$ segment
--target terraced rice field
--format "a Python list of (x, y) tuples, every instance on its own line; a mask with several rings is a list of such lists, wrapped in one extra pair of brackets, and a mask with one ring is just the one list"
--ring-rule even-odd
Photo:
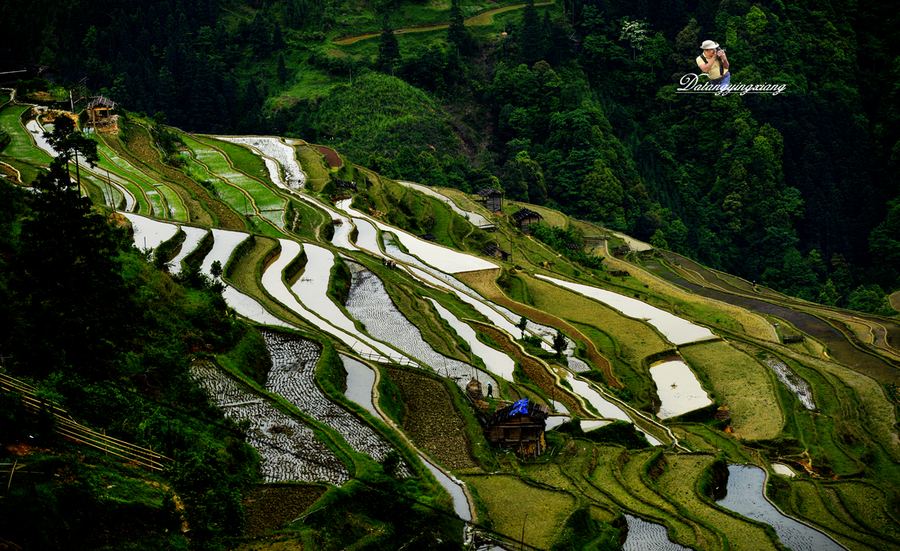
[[(354, 318), (364, 323), (369, 333), (375, 338), (391, 344), (408, 355), (420, 361), (436, 373), (454, 379), (463, 389), (474, 374), (474, 367), (438, 353), (423, 339), (421, 331), (408, 320), (395, 306), (380, 279), (371, 272), (354, 263), (350, 263), (353, 277), (346, 308)], [(482, 385), (491, 384), (497, 389), (497, 381), (481, 371), (478, 377)]]
[(172, 267), (172, 272), (178, 274), (182, 269), (181, 261), (185, 258), (195, 249), (200, 242), (207, 234), (208, 230), (185, 225), (180, 227), (186, 234), (185, 238), (180, 247), (179, 251), (172, 259), (170, 263)]
[(516, 535), (517, 539), (521, 537), (524, 528), (524, 541), (536, 547), (547, 549), (559, 535), (565, 521), (575, 508), (576, 502), (575, 498), (567, 492), (550, 491), (529, 485), (515, 476), (500, 475), (466, 476), (462, 479), (474, 489), (481, 500), (489, 509), (489, 517), (497, 531), (504, 534)]
[(388, 361), (392, 354), (398, 356), (390, 348), (360, 333), (346, 316), (342, 315), (333, 321), (343, 323), (348, 330), (341, 328), (318, 316), (301, 304), (283, 279), (283, 272), (287, 265), (295, 259), (302, 249), (299, 243), (285, 239), (280, 239), (281, 253), (265, 270), (261, 278), (263, 288), (286, 308), (302, 319), (321, 330), (337, 338), (353, 349), (367, 358)]
[(705, 376), (722, 403), (731, 409), (731, 423), (737, 437), (751, 440), (773, 438), (779, 433), (784, 423), (784, 417), (774, 389), (774, 377), (768, 369), (754, 358), (721, 341), (694, 344), (680, 348), (682, 355), (695, 371)]
[[(259, 180), (251, 177), (241, 171), (234, 168), (227, 155), (210, 145), (199, 141), (194, 141), (191, 145), (197, 159), (214, 175), (220, 178), (232, 186), (244, 191), (250, 199), (257, 212), (264, 211), (283, 210), (287, 200), (276, 193), (270, 188)], [(249, 215), (254, 211), (250, 207), (238, 211)], [(229, 197), (240, 198), (233, 193), (222, 188)], [(235, 208), (243, 206), (235, 201), (229, 203)]]
[(473, 353), (482, 360), (489, 371), (507, 380), (512, 380), (515, 362), (510, 356), (481, 342), (473, 328), (458, 318), (434, 299), (428, 299), (442, 318), (449, 323), (460, 337), (469, 344)]
[(585, 296), (604, 303), (630, 317), (640, 319), (653, 326), (665, 336), (668, 340), (677, 345), (717, 338), (708, 328), (697, 325), (646, 303), (617, 293), (586, 285), (569, 282), (537, 274), (536, 276)]
[[(277, 164), (273, 165), (266, 163), (271, 181), (287, 189), (300, 190), (306, 182), (306, 176), (296, 158), (295, 151), (293, 147), (286, 144), (278, 138), (253, 136), (249, 137), (217, 136), (216, 139), (248, 146), (254, 149), (257, 153), (270, 158)], [(284, 175), (282, 179), (282, 170)]]
[[(353, 415), (327, 398), (317, 386), (315, 380), (316, 365), (321, 354), (321, 348), (317, 343), (288, 334), (264, 330), (262, 333), (272, 360), (272, 365), (266, 381), (266, 390), (283, 397), (313, 419), (335, 430), (354, 450), (368, 455), (377, 461), (381, 462), (393, 448), (370, 427)], [(408, 467), (404, 463), (399, 470), (402, 474), (409, 475)]]
[(305, 481), (309, 482), (322, 481), (342, 486), (349, 478), (346, 468), (323, 443), (318, 440), (312, 430), (274, 407), (262, 396), (245, 389), (206, 360), (192, 364), (192, 375), (207, 392), (214, 403), (229, 417), (239, 421), (246, 419), (250, 421), (249, 440), (260, 455), (262, 475), (265, 482)]
[[(592, 300), (588, 297), (539, 279), (526, 278), (534, 300), (534, 307), (557, 315), (570, 321), (593, 326), (610, 335), (618, 345), (620, 352), (624, 358), (628, 359), (639, 365), (642, 359), (653, 354), (657, 354), (671, 348), (651, 327), (641, 321), (627, 317), (610, 307)], [(603, 343), (594, 343), (602, 350)]]
[(34, 145), (32, 138), (38, 135), (30, 136), (31, 132), (24, 127), (21, 121), (21, 116), (30, 110), (31, 106), (12, 106), (6, 105), (0, 113), (0, 127), (7, 131), (10, 137), (10, 143), (3, 149), (2, 154), (44, 165), (49, 165), (53, 158), (49, 154)]

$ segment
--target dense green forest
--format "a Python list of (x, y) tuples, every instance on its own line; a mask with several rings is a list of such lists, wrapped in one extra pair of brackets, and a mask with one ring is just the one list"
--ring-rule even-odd
[[(89, 89), (109, 95), (127, 110), (164, 114), (169, 123), (187, 130), (287, 135), (339, 146), (353, 160), (390, 176), (473, 191), (489, 185), (502, 186), (508, 198), (556, 207), (567, 213), (598, 222), (802, 298), (878, 313), (900, 282), (900, 203), (898, 199), (900, 40), (895, 12), (889, 2), (866, 0), (854, 3), (717, 0), (646, 2), (567, 0), (507, 12), (486, 26), (464, 25), (465, 18), (491, 5), (471, 0), (454, 0), (450, 5), (415, 1), (205, 1), (47, 2), (39, 19), (30, 7), (4, 0), (3, 34), (19, 61), (52, 65), (64, 83), (87, 78)], [(677, 94), (680, 76), (699, 72), (694, 62), (701, 42), (710, 37), (727, 49), (735, 83), (786, 85), (782, 94)], [(424, 33), (395, 34), (383, 31), (427, 21), (450, 26)], [(381, 31), (382, 35), (341, 46), (333, 39)]]

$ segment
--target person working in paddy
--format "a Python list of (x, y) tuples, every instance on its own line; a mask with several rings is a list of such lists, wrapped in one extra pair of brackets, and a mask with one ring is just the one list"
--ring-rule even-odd
[(724, 50), (719, 48), (718, 44), (711, 40), (705, 40), (701, 46), (703, 53), (696, 58), (696, 62), (701, 71), (707, 74), (710, 83), (719, 85), (721, 89), (725, 89), (729, 87), (731, 74), (729, 70), (729, 63)]

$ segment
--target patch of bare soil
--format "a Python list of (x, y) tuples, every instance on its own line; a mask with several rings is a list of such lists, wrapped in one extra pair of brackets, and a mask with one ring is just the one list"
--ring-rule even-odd
[(299, 517), (325, 493), (326, 488), (318, 485), (260, 485), (250, 490), (244, 495), (243, 502), (245, 513), (245, 526), (244, 535), (248, 537), (254, 537), (277, 529)]
[(450, 396), (442, 383), (425, 375), (407, 369), (388, 367), (387, 372), (390, 379), (399, 389), (407, 409), (402, 425), (416, 445), (430, 454), (446, 467), (452, 470), (471, 468), (480, 466), (471, 455), (471, 443), (467, 436), (465, 422), (457, 411)]
[(483, 270), (455, 274), (458, 278), (487, 298), (537, 323), (558, 328), (570, 337), (585, 344), (588, 357), (591, 363), (603, 372), (609, 385), (613, 388), (623, 388), (623, 386), (611, 372), (611, 364), (597, 349), (593, 342), (576, 328), (565, 321), (548, 313), (514, 301), (510, 299), (499, 289), (495, 283), (496, 278), (499, 274), (499, 270)]
[(339, 168), (343, 165), (343, 161), (334, 149), (325, 146), (317, 145), (313, 146), (320, 151), (325, 157), (330, 167), (335, 168)]

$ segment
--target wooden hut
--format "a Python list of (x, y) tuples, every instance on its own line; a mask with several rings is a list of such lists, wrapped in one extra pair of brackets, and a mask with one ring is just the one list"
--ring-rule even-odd
[(544, 218), (538, 213), (530, 210), (526, 208), (522, 208), (511, 216), (517, 224), (520, 230), (522, 231), (529, 226), (540, 222)]
[(340, 190), (348, 190), (357, 191), (357, 186), (356, 182), (352, 181), (348, 181), (337, 179), (336, 178), (335, 183), (336, 188)]
[(496, 409), (487, 422), (484, 431), (485, 437), (490, 444), (505, 447), (511, 447), (522, 457), (538, 457), (544, 450), (545, 444), (543, 435), (550, 410), (545, 406), (539, 405), (527, 399), (522, 399), (510, 405)]
[(488, 244), (481, 253), (487, 256), (498, 258), (506, 262), (509, 259), (510, 253), (500, 248), (495, 244)]
[(484, 188), (476, 193), (479, 201), (483, 203), (485, 207), (491, 212), (498, 212), (502, 210), (503, 192), (493, 188)]
[(110, 124), (112, 113), (116, 106), (115, 102), (103, 96), (99, 96), (92, 99), (87, 108), (88, 118), (88, 124), (92, 126), (100, 126)]

